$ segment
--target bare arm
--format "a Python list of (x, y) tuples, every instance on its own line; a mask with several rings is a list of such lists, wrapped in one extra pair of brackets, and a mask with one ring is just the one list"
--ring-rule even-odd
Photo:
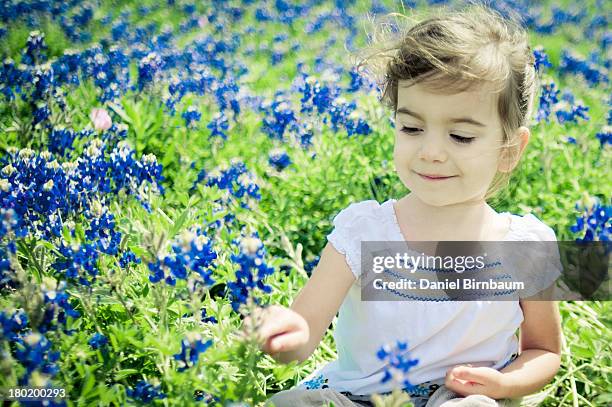
[(308, 342), (304, 346), (290, 351), (271, 353), (272, 357), (279, 362), (286, 363), (296, 360), (303, 362), (312, 354), (319, 344), (351, 286), (355, 282), (355, 277), (345, 260), (345, 256), (337, 251), (329, 241), (323, 250), (319, 261), (310, 278), (294, 300), (290, 308), (301, 316), (307, 321), (310, 334)]
[(549, 301), (519, 300), (523, 311), (524, 319), (520, 329), (520, 355), (510, 364), (500, 371), (486, 367), (457, 366), (448, 370), (445, 383), (448, 388), (462, 395), (481, 394), (497, 399), (518, 397), (533, 393), (548, 383), (555, 375), (560, 367), (561, 337), (560, 315), (555, 301)]
[(520, 329), (520, 341), (521, 355), (508, 366), (500, 371), (504, 374), (505, 387), (505, 397), (511, 398), (530, 394), (540, 389), (554, 377), (560, 367), (561, 353), (561, 327), (557, 301), (524, 301), (520, 300), (524, 315), (524, 320)]

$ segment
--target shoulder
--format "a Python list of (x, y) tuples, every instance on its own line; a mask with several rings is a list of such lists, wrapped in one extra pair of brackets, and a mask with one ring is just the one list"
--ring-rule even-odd
[(533, 214), (529, 214), (522, 216), (511, 214), (512, 218), (511, 229), (513, 233), (513, 240), (532, 241), (556, 241), (556, 234), (554, 230), (543, 222)]
[(343, 209), (334, 217), (333, 222), (335, 226), (349, 225), (365, 221), (379, 219), (381, 205), (375, 200), (363, 200), (365, 201), (355, 202)]

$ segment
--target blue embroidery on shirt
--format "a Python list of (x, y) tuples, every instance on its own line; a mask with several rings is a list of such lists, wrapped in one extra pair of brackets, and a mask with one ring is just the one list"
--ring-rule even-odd
[(306, 389), (320, 389), (329, 387), (327, 385), (328, 379), (326, 378), (321, 374), (319, 374), (319, 375), (312, 379), (303, 383), (306, 387)]

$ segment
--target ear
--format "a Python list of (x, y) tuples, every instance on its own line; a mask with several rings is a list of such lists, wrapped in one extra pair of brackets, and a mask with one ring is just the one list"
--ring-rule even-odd
[(500, 159), (498, 165), (498, 171), (504, 173), (512, 171), (518, 163), (519, 160), (524, 150), (528, 143), (530, 136), (530, 132), (528, 128), (522, 126), (518, 128), (513, 137), (513, 145), (503, 148), (500, 155)]

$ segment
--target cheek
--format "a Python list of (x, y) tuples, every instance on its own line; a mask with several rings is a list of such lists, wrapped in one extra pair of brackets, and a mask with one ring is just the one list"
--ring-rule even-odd
[(394, 159), (399, 162), (406, 162), (410, 160), (410, 158), (413, 154), (414, 146), (405, 139), (402, 134), (396, 135), (394, 146)]

